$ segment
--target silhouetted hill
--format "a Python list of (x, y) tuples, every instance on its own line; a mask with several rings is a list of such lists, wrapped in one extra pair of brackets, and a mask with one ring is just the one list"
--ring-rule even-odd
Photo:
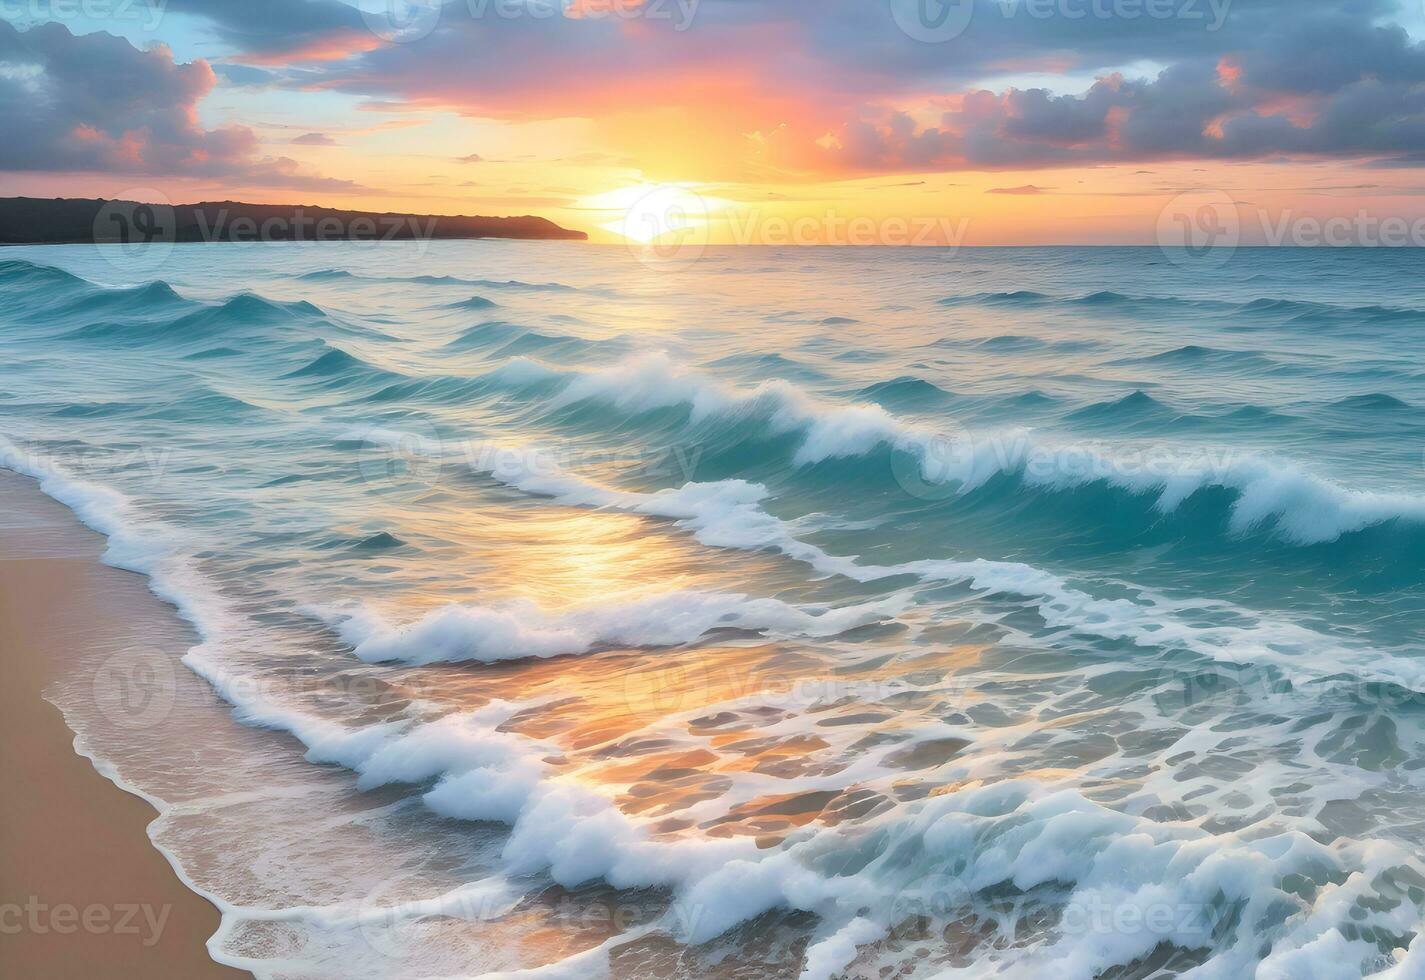
[(501, 238), (585, 240), (585, 232), (569, 230), (537, 216), (502, 217), (429, 215), (365, 212), (296, 205), (251, 204), (225, 201), (170, 206), (99, 199), (42, 199), (19, 197), (0, 199), (0, 244), (151, 242), (381, 240)]

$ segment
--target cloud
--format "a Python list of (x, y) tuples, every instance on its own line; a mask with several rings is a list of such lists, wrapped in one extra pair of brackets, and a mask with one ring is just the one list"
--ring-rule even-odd
[(382, 40), (369, 27), (357, 8), (339, 0), (167, 0), (168, 11), (201, 17), (218, 39), (240, 52), (239, 60), (249, 64), (289, 64), (295, 62), (336, 62), (379, 47)]
[(484, 162), (484, 158), (475, 152), (468, 155), (456, 158), (456, 162), (469, 163), (477, 163)]
[[(1383, 157), (1409, 162), (1425, 152), (1425, 50), (1398, 27), (1376, 27), (1353, 18), (1321, 16), (1316, 22), (1298, 23), (1227, 55), (1181, 61), (1144, 80), (1106, 74), (1080, 94), (1061, 94), (1042, 89), (975, 90), (956, 95), (933, 123), (905, 111), (866, 106), (823, 140), (824, 167), (877, 172), (939, 168), (1012, 169), (1191, 159), (1240, 160)], [(1321, 72), (1301, 68), (1322, 60)], [(1329, 35), (1330, 53), (1317, 57)]]
[(235, 64), (216, 64), (211, 67), (220, 80), (230, 85), (244, 87), (266, 87), (280, 84), (283, 80), (282, 75), (265, 69)]
[(323, 133), (317, 132), (309, 132), (294, 138), (291, 142), (296, 145), (329, 147), (339, 145), (338, 142), (331, 137)]
[(984, 192), (988, 194), (1013, 195), (1020, 195), (1027, 196), (1044, 194), (1050, 192), (1053, 188), (1044, 188), (1031, 184), (1012, 187), (991, 188)]
[(177, 64), (168, 48), (159, 44), (141, 52), (125, 40), (102, 32), (77, 37), (61, 24), (43, 24), (22, 32), (0, 21), (0, 131), (7, 135), (0, 147), (0, 170), (53, 171), (100, 171), (139, 175), (219, 177), (247, 183), (319, 190), (356, 190), (357, 184), (302, 173), (291, 158), (259, 158), (257, 136), (246, 126), (205, 129), (198, 122), (197, 104), (213, 89), (216, 77), (206, 60)]
[[(677, 2), (629, 8), (640, 16), (496, 16), (496, 6), (446, 2), (430, 34), (410, 43), (387, 43), (370, 30), (356, 6), (337, 0), (170, 0), (172, 10), (202, 18), (207, 29), (238, 52), (223, 72), (233, 83), (341, 91), (384, 111), (450, 110), (487, 119), (590, 119), (597, 142), (647, 172), (690, 180), (845, 175), (957, 169), (1025, 169), (1166, 160), (1376, 157), (1411, 166), (1425, 150), (1425, 50), (1392, 22), (1400, 0), (1186, 0), (1133, 6), (1137, 16), (1097, 16), (1088, 0), (1066, 4), (1083, 15), (1069, 17), (1038, 4), (977, 0), (964, 35), (941, 44), (919, 42), (899, 27), (886, 0), (749, 0), (695, 5), (695, 19)], [(1094, 80), (1074, 92), (994, 83), (1027, 72), (1054, 72)], [(1154, 65), (1151, 78), (1124, 65)]]
[[(1168, 17), (1039, 16), (1037, 6), (978, 0), (965, 36), (944, 44), (920, 44), (899, 29), (885, 4), (850, 0), (743, 0), (735, 4), (704, 5), (684, 32), (669, 22), (474, 16), (459, 4), (446, 6), (438, 29), (419, 42), (381, 46), (327, 69), (318, 85), (406, 103), (499, 118), (587, 117), (638, 160), (654, 154), (654, 140), (683, 142), (694, 161), (733, 156), (744, 169), (851, 174), (957, 168), (1011, 169), (1198, 157), (1248, 159), (1284, 155), (1407, 154), (1421, 148), (1422, 98), (1413, 88), (1425, 82), (1425, 54), (1399, 26), (1377, 23), (1395, 11), (1393, 0), (1261, 0), (1249, 6), (1183, 0)], [(1076, 95), (1036, 88), (974, 88), (970, 81), (994, 77), (1008, 66), (1102, 74)], [(1113, 68), (1148, 61), (1167, 66), (1154, 78), (1127, 77)]]

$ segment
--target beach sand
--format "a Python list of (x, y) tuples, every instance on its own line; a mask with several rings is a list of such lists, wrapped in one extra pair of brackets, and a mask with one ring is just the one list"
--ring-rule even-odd
[(68, 510), (41, 495), (33, 482), (0, 470), (0, 665), (0, 776), (7, 790), (0, 794), (0, 978), (192, 978), (248, 976), (211, 961), (204, 944), (219, 926), (219, 912), (203, 897), (187, 888), (145, 833), (157, 814), (148, 802), (115, 786), (78, 753), (61, 712), (41, 694), (93, 667), (96, 653), (136, 642), (179, 658), (193, 636), (170, 608), (152, 595), (139, 575), (100, 564), (104, 538), (81, 526)]

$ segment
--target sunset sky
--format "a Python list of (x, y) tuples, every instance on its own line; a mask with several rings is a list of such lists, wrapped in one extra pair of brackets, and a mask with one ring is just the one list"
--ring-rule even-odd
[(1416, 0), (951, 0), (621, 0), (393, 0), (333, 0), (5, 0), (0, 5), (0, 194), (198, 199), (224, 198), (436, 213), (538, 214), (607, 242), (653, 233), (670, 209), (704, 225), (712, 241), (761, 241), (792, 233), (836, 241), (854, 221), (873, 222), (880, 238), (949, 236), (970, 244), (1150, 242), (1162, 211), (1182, 193), (1225, 193), (1242, 213), (1244, 241), (1261, 238), (1261, 215), (1425, 217), (1425, 8)]

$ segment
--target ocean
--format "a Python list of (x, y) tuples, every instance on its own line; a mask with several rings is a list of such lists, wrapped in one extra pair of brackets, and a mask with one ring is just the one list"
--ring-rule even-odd
[[(143, 696), (104, 701), (88, 677), (55, 695), (69, 723), (109, 773), (161, 806), (154, 841), (225, 913), (214, 956), (270, 977), (809, 977), (1400, 977), (1424, 971), (1425, 623), (1425, 255), (1416, 250), (1247, 249), (1201, 264), (1151, 248), (894, 249), (713, 247), (689, 261), (656, 261), (612, 245), (475, 242), (181, 245), (155, 258), (118, 246), (36, 246), (0, 254), (0, 464), (30, 475), (110, 540), (106, 561), (142, 573), (196, 630), (182, 666), (129, 649), (104, 670)], [(203, 723), (172, 673), (200, 677), (232, 726)]]

